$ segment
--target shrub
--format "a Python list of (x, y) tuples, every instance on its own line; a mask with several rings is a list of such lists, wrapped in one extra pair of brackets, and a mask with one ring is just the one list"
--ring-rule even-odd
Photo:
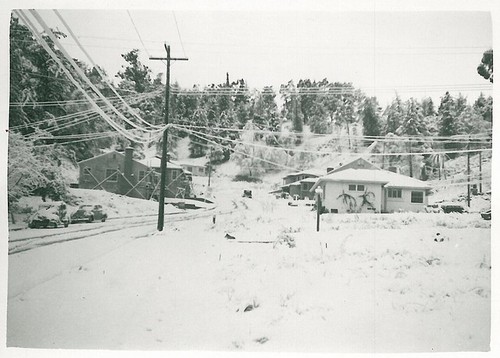
[(254, 183), (260, 183), (263, 181), (259, 178), (251, 176), (248, 174), (237, 174), (233, 179), (233, 181), (234, 181), (253, 182)]

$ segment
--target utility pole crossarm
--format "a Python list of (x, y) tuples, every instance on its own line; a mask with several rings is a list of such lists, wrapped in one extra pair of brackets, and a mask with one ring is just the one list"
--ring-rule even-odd
[(187, 58), (176, 58), (160, 57), (149, 57), (149, 60), (162, 60), (179, 61), (186, 61), (189, 59)]

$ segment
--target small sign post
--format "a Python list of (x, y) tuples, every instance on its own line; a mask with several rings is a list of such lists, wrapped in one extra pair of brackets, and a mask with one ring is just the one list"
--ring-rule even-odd
[(321, 187), (319, 185), (315, 190), (316, 197), (317, 217), (317, 224), (316, 231), (319, 232), (320, 228), (320, 218), (322, 207), (322, 199), (323, 191)]

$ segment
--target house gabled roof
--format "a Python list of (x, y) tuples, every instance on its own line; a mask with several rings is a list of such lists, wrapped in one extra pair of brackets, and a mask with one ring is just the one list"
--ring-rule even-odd
[(292, 186), (298, 186), (302, 184), (300, 183), (314, 183), (319, 179), (316, 177), (314, 178), (307, 178), (290, 183), (282, 185), (281, 184), (281, 188), (284, 188)]
[(353, 159), (355, 160), (350, 160), (350, 161), (335, 168), (336, 167), (327, 174), (331, 174), (342, 170), (345, 170), (345, 167), (349, 166), (355, 162), (357, 162), (361, 161), (371, 169), (369, 170), (381, 170), (381, 168), (362, 157), (364, 156), (360, 156)]
[(325, 172), (315, 169), (312, 169), (308, 170), (304, 170), (299, 172), (291, 173), (282, 178), (284, 179), (290, 177), (302, 175), (312, 175), (316, 177), (322, 176), (321, 175)]
[(354, 169), (350, 168), (336, 172), (332, 172), (329, 174), (318, 178), (316, 182), (311, 189), (312, 192), (321, 182), (353, 182), (376, 183), (382, 184), (384, 187), (401, 188), (430, 189), (430, 185), (427, 183), (420, 180), (385, 170), (361, 169)]
[(123, 157), (124, 159), (125, 155), (124, 154), (119, 152), (115, 150), (107, 152), (106, 152), (90, 158), (80, 161), (77, 164), (79, 165), (96, 159), (107, 155), (113, 154), (117, 154)]

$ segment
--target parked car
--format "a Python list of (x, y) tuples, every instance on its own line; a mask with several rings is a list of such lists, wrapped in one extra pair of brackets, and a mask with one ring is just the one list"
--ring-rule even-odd
[(101, 205), (82, 204), (71, 216), (71, 223), (78, 222), (92, 222), (96, 220), (99, 221), (105, 222), (107, 218), (107, 213), (103, 209)]
[(46, 228), (51, 227), (56, 228), (61, 225), (67, 228), (70, 222), (70, 218), (67, 212), (67, 207), (65, 203), (61, 201), (56, 202), (44, 203), (40, 205), (36, 213), (30, 217), (28, 224), (29, 228)]
[(441, 205), (441, 209), (442, 209), (444, 213), (450, 213), (452, 212), (463, 213), (465, 210), (464, 206), (458, 203), (447, 203)]
[(491, 220), (491, 209), (487, 209), (489, 210), (484, 211), (481, 213), (481, 217), (485, 220)]
[(252, 198), (252, 190), (244, 190), (243, 193), (242, 197)]

